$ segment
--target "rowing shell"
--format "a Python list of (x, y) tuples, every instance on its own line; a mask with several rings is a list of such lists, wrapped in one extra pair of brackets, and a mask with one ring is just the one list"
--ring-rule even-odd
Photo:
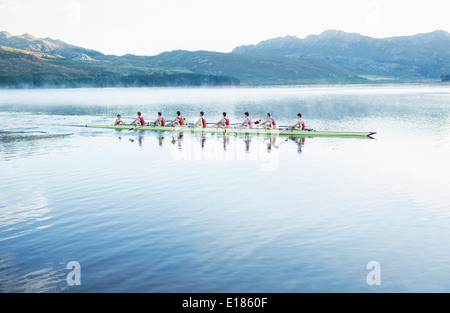
[(143, 126), (137, 127), (133, 125), (86, 125), (86, 127), (95, 128), (103, 128), (121, 130), (129, 130), (135, 128), (142, 131), (146, 130), (153, 131), (175, 131), (179, 130), (184, 132), (203, 133), (212, 133), (225, 134), (225, 129), (227, 135), (236, 135), (240, 134), (245, 135), (266, 135), (270, 136), (272, 135), (306, 137), (335, 137), (358, 138), (369, 138), (377, 132), (358, 132), (336, 131), (320, 131), (310, 130), (284, 129), (268, 130), (260, 128), (254, 128), (250, 129), (242, 128), (219, 128), (205, 127), (207, 128), (199, 127), (181, 127), (159, 126)]

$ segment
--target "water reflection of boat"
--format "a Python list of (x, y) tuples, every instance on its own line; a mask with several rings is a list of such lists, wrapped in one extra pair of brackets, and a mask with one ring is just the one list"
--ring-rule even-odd
[(183, 132), (179, 132), (175, 134), (174, 133), (171, 142), (171, 143), (175, 145), (177, 142), (178, 144), (178, 148), (181, 149), (182, 149), (182, 145), (184, 137), (184, 133)]
[[(230, 136), (218, 133), (214, 134), (196, 133), (187, 133), (191, 135), (188, 138), (189, 150), (195, 142), (204, 150), (207, 142), (209, 142), (208, 146), (213, 142), (219, 143), (223, 149), (223, 151), (227, 151), (227, 149), (235, 143), (241, 142), (244, 145), (245, 153), (250, 153), (251, 147), (256, 137), (249, 135), (242, 135)], [(260, 144), (262, 143), (266, 146), (266, 150), (269, 154), (274, 148), (278, 149), (287, 142), (295, 143), (298, 147), (297, 151), (301, 155), (303, 146), (305, 143), (306, 137), (302, 136), (290, 136), (281, 138), (277, 136), (258, 136), (256, 142)], [(183, 150), (183, 142), (185, 138), (184, 131), (172, 133), (170, 143), (179, 150)], [(160, 133), (157, 137), (157, 143), (161, 149), (164, 145), (164, 140), (167, 136)], [(139, 146), (142, 146), (143, 141), (142, 138), (143, 136), (141, 132), (138, 137)], [(129, 139), (130, 142), (135, 142), (135, 139)], [(118, 140), (122, 140), (120, 136)]]
[(302, 149), (304, 144), (305, 144), (306, 137), (294, 137), (293, 136), (286, 138), (286, 139), (277, 145), (274, 145), (274, 147), (278, 149), (281, 145), (290, 140), (291, 141), (295, 142), (297, 144), (298, 148), (297, 152), (300, 154), (302, 153)]
[(205, 128), (199, 127), (180, 127), (156, 126), (142, 126), (138, 127), (131, 125), (86, 125), (86, 127), (97, 128), (107, 128), (119, 130), (123, 129), (127, 130), (154, 131), (162, 131), (177, 132), (179, 131), (197, 133), (215, 133), (229, 135), (248, 135), (279, 136), (286, 136), (309, 137), (332, 137), (355, 138), (371, 138), (372, 135), (377, 134), (374, 132), (359, 132), (337, 131), (323, 131), (309, 130), (287, 129), (276, 129), (276, 130), (257, 128), (248, 129), (238, 128), (215, 128), (209, 127)]

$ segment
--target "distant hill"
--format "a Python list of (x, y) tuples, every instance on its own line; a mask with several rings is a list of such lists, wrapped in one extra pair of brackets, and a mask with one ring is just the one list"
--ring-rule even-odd
[(236, 78), (216, 75), (200, 74), (184, 69), (163, 68), (147, 63), (138, 62), (139, 57), (121, 57), (105, 55), (100, 52), (68, 44), (61, 41), (48, 38), (40, 39), (28, 34), (13, 36), (6, 32), (0, 32), (0, 87), (15, 88), (47, 88), (70, 87), (88, 87), (171, 86), (236, 85), (240, 83)]
[(67, 44), (62, 41), (49, 38), (41, 39), (37, 38), (30, 34), (25, 34), (17, 36), (14, 36), (4, 31), (0, 33), (0, 46), (7, 46), (23, 50), (37, 53), (44, 57), (53, 58), (60, 58), (87, 61), (92, 61), (96, 59), (103, 60), (105, 56), (100, 52), (93, 50), (91, 50), (76, 46)]
[(0, 46), (0, 87), (7, 88), (65, 88), (88, 87), (133, 87), (156, 86), (167, 86), (238, 85), (239, 81), (235, 78), (209, 75), (203, 75), (183, 70), (176, 70), (156, 68), (148, 66), (138, 66), (126, 63), (122, 64), (109, 61), (91, 61), (60, 58), (50, 58), (40, 53)]
[(6, 32), (0, 32), (0, 86), (17, 88), (22, 87), (53, 87), (66, 86), (70, 87), (85, 86), (101, 87), (112, 86), (163, 86), (196, 85), (237, 85), (241, 84), (252, 85), (294, 84), (337, 83), (349, 83), (362, 82), (362, 79), (355, 77), (358, 73), (350, 69), (321, 61), (296, 59), (272, 56), (254, 56), (204, 51), (189, 52), (181, 50), (163, 53), (156, 56), (137, 56), (129, 54), (123, 56), (105, 55), (100, 52), (83, 48), (48, 38), (41, 39), (29, 34), (14, 36)]
[(355, 81), (356, 72), (343, 67), (330, 64), (320, 61), (297, 59), (282, 57), (251, 55), (243, 55), (205, 51), (199, 51), (193, 52), (178, 50), (179, 51), (166, 52), (156, 56), (145, 58), (146, 62), (155, 66), (167, 68), (185, 69), (199, 74), (208, 75), (230, 76), (238, 78), (240, 82), (247, 85), (288, 84), (334, 83), (342, 83)]
[(444, 31), (439, 31), (411, 36), (395, 37), (380, 39), (365, 36), (355, 33), (348, 33), (343, 31), (329, 30), (317, 35), (312, 35), (302, 39), (292, 36), (270, 39), (254, 45), (240, 46), (235, 48), (232, 52), (238, 54), (281, 56), (283, 57), (319, 60), (337, 65), (344, 66), (367, 73), (368, 77), (378, 75), (401, 79), (411, 79), (438, 78), (450, 72), (450, 34)]

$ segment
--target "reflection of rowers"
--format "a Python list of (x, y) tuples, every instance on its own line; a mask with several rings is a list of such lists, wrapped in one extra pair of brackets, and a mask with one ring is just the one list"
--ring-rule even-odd
[(276, 144), (277, 136), (273, 137), (272, 136), (268, 138), (267, 151), (268, 152), (270, 152), (272, 150), (272, 146), (275, 146), (273, 147), (278, 148), (279, 144), (278, 147)]
[(298, 149), (297, 151), (300, 155), (302, 152), (302, 148), (305, 143), (305, 137), (289, 137), (284, 141), (279, 144), (280, 145), (276, 145), (274, 144), (273, 146), (278, 149), (280, 146), (289, 140), (291, 140), (297, 144), (298, 145)]
[(252, 140), (250, 139), (253, 137), (249, 136), (246, 136), (244, 140), (246, 153), (250, 152), (249, 151)]
[(302, 148), (305, 143), (305, 137), (300, 137), (296, 138), (289, 138), (292, 140), (297, 143), (298, 147), (297, 153), (302, 154)]
[(178, 134), (178, 138), (176, 140), (173, 136), (172, 139), (172, 141), (171, 139), (172, 144), (178, 143), (178, 148), (181, 149), (182, 149), (182, 144), (184, 137), (184, 136), (183, 132), (179, 132)]
[(204, 149), (206, 140), (206, 135), (202, 133), (201, 136), (201, 146), (202, 150)]
[(181, 149), (182, 149), (182, 145), (184, 137), (183, 133), (181, 132), (180, 131), (178, 138), (177, 143), (178, 141), (178, 148)]
[(227, 149), (227, 147), (230, 143), (230, 137), (228, 136), (223, 136), (223, 147), (225, 152)]
[(163, 136), (159, 136), (158, 138), (159, 142), (159, 146), (162, 147), (163, 145), (163, 144), (165, 137)]

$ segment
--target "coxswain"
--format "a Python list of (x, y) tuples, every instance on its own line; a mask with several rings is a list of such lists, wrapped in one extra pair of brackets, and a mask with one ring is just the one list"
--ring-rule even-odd
[(125, 124), (121, 119), (121, 115), (119, 115), (121, 114), (117, 115), (117, 118), (114, 125), (125, 125)]

